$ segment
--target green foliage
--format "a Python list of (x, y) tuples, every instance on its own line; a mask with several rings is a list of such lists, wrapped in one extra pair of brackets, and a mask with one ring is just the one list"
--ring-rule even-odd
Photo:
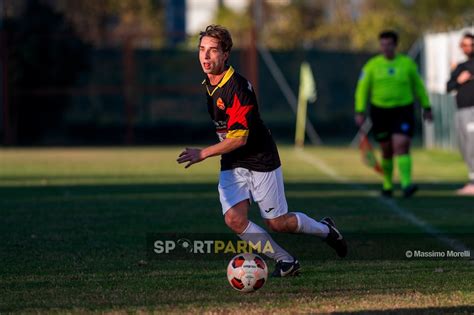
[(142, 42), (142, 46), (161, 47), (164, 43), (164, 8), (160, 1), (148, 0), (115, 0), (93, 1), (80, 1), (58, 0), (52, 3), (55, 7), (74, 23), (76, 28), (84, 38), (100, 46), (105, 44), (114, 45), (122, 42), (125, 37), (133, 36), (138, 43)]
[(299, 47), (307, 41), (311, 26), (305, 25), (305, 16), (307, 16), (304, 12), (307, 7), (300, 3), (292, 3), (283, 9), (279, 7), (267, 7), (264, 26), (261, 37), (261, 40), (273, 49), (293, 49)]
[[(207, 24), (217, 24), (225, 26), (231, 33), (234, 45), (234, 47), (242, 47), (247, 45), (249, 38), (249, 32), (251, 28), (253, 23), (249, 9), (245, 10), (242, 12), (237, 12), (224, 5), (220, 6), (214, 19)], [(186, 47), (190, 49), (196, 49), (199, 37), (199, 34), (194, 34), (189, 36), (186, 43)]]
[[(394, 29), (401, 34), (400, 49), (407, 50), (424, 32), (433, 31), (441, 31), (472, 24), (474, 19), (474, 11), (471, 0), (455, 0), (451, 1), (435, 0), (402, 0), (380, 1), (375, 0), (345, 1), (328, 0), (316, 1), (295, 0), (286, 2), (269, 2), (264, 4), (264, 16), (263, 27), (260, 31), (261, 39), (268, 47), (275, 49), (290, 49), (315, 46), (333, 49), (352, 50), (378, 50), (377, 34), (384, 29)], [(232, 25), (242, 32), (247, 26), (236, 24), (229, 14), (219, 13), (221, 17), (220, 22), (225, 25)]]

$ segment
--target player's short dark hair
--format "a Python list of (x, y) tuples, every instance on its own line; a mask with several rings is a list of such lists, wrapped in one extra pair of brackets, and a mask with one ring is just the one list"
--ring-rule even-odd
[(474, 41), (474, 34), (473, 34), (469, 32), (466, 32), (464, 33), (462, 38), (469, 38)]
[(200, 32), (199, 43), (200, 43), (203, 37), (207, 36), (215, 38), (219, 40), (219, 45), (223, 52), (230, 52), (233, 45), (233, 43), (231, 35), (229, 31), (225, 28), (219, 25), (208, 25), (205, 30)]
[(392, 39), (395, 45), (399, 44), (398, 43), (398, 36), (397, 32), (396, 32), (392, 30), (388, 30), (381, 32), (379, 35), (379, 39), (388, 39), (386, 38)]

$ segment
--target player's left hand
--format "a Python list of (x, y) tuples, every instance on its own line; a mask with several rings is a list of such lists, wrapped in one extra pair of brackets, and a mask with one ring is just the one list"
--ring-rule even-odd
[(433, 121), (433, 115), (431, 109), (423, 109), (423, 118), (425, 121), (429, 121), (429, 122)]
[(181, 152), (177, 160), (178, 163), (181, 164), (186, 162), (190, 162), (184, 167), (187, 168), (196, 163), (198, 163), (204, 160), (205, 159), (202, 153), (202, 150), (197, 148), (187, 148), (182, 152)]

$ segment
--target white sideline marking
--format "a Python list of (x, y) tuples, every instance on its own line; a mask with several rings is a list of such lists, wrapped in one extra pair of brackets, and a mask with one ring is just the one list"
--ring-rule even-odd
[[(433, 236), (441, 242), (447, 245), (457, 251), (471, 250), (468, 247), (458, 240), (450, 238), (445, 235), (440, 231), (428, 223), (422, 220), (409, 211), (397, 205), (395, 201), (387, 199), (377, 196), (376, 200), (388, 207), (393, 212), (402, 218), (421, 229), (426, 233)], [(332, 168), (322, 160), (297, 148), (296, 152), (300, 158), (337, 182), (342, 183), (350, 183), (349, 179), (340, 175)], [(366, 186), (358, 184), (350, 184), (352, 187), (360, 189), (369, 189)]]
[(349, 179), (340, 175), (333, 169), (322, 160), (318, 158), (308, 154), (301, 149), (296, 149), (295, 151), (297, 152), (300, 158), (309, 164), (313, 166), (323, 173), (330, 177), (334, 180), (341, 183), (345, 183), (349, 182)]

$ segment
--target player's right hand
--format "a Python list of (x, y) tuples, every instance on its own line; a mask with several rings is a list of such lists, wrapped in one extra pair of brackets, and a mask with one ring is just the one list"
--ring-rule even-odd
[(473, 77), (471, 73), (469, 71), (465, 70), (461, 72), (457, 78), (457, 83), (462, 85), (463, 84), (468, 81), (472, 79), (473, 79)]
[(424, 120), (429, 122), (433, 121), (433, 116), (431, 108), (427, 108), (423, 109), (422, 115)]
[(181, 164), (187, 162), (189, 163), (187, 164), (186, 164), (185, 168), (187, 168), (196, 163), (198, 163), (204, 160), (205, 159), (203, 155), (202, 154), (202, 150), (197, 148), (184, 148), (186, 149), (182, 152), (181, 152), (177, 160), (178, 163)]
[(361, 127), (363, 124), (365, 120), (365, 115), (363, 114), (356, 114), (355, 117), (355, 122), (358, 127)]

